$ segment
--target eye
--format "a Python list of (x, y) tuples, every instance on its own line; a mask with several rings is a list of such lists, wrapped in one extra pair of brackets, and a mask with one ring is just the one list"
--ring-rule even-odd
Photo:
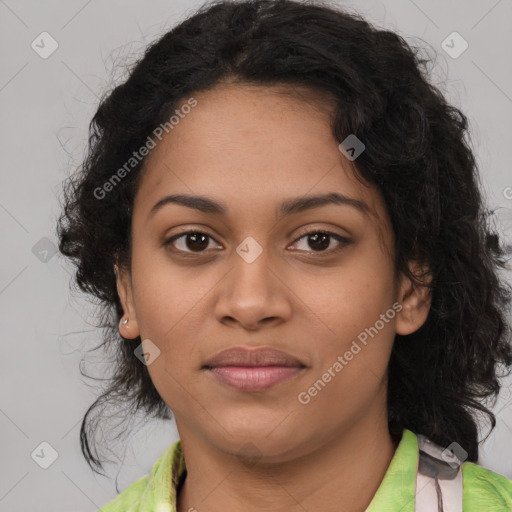
[[(215, 240), (209, 234), (202, 231), (190, 230), (174, 236), (168, 239), (164, 242), (164, 246), (172, 245), (173, 247), (182, 252), (197, 253), (203, 252), (209, 246), (208, 239)], [(175, 243), (179, 241), (181, 243), (181, 247), (177, 247)], [(185, 240), (179, 240), (185, 237)]]
[[(294, 243), (296, 243), (303, 239), (309, 238), (306, 242), (313, 250), (303, 249), (298, 250), (311, 253), (330, 254), (340, 251), (345, 246), (351, 244), (350, 240), (337, 234), (332, 232), (319, 230), (318, 229), (303, 233)], [(210, 235), (204, 231), (190, 230), (171, 237), (164, 242), (163, 246), (172, 246), (178, 252), (182, 252), (192, 254), (196, 253), (200, 254), (209, 248), (209, 240), (216, 240)], [(331, 245), (332, 239), (338, 242), (338, 247), (329, 250), (325, 250)]]
[[(306, 238), (306, 244), (314, 250), (302, 249), (298, 250), (304, 250), (311, 253), (316, 256), (316, 253), (324, 253), (331, 254), (340, 251), (345, 246), (351, 244), (350, 240), (335, 233), (327, 231), (317, 230), (311, 230), (301, 235), (296, 242)], [(333, 239), (338, 242), (338, 247), (325, 251), (331, 244), (332, 240)]]

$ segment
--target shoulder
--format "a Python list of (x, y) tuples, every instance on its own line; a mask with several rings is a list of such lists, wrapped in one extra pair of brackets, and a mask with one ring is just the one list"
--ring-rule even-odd
[(512, 511), (512, 481), (504, 476), (471, 462), (466, 462), (462, 464), (463, 479), (463, 494), (464, 512), (480, 512), (484, 510), (495, 512), (508, 512)]
[(154, 512), (155, 507), (169, 511), (174, 509), (175, 490), (177, 479), (183, 472), (185, 467), (180, 439), (168, 447), (161, 456), (154, 464), (150, 474), (144, 476), (129, 486), (116, 497), (101, 508), (98, 512)]
[(138, 512), (137, 507), (147, 488), (149, 479), (149, 475), (145, 475), (123, 491), (115, 498), (102, 507), (99, 512)]

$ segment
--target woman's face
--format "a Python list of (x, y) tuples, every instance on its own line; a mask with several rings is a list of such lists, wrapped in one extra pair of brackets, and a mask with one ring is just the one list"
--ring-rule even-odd
[[(131, 278), (123, 271), (118, 279), (118, 288), (129, 324), (119, 328), (126, 338), (141, 337), (146, 352), (153, 353), (148, 369), (157, 391), (175, 414), (180, 436), (195, 436), (229, 453), (242, 453), (248, 442), (262, 456), (274, 461), (305, 453), (365, 421), (386, 421), (386, 369), (395, 334), (410, 334), (424, 322), (428, 308), (420, 307), (406, 279), (395, 280), (393, 264), (393, 234), (384, 201), (374, 186), (364, 185), (353, 176), (351, 161), (344, 157), (331, 133), (328, 112), (300, 99), (276, 94), (276, 89), (227, 85), (194, 96), (198, 103), (151, 151), (134, 206), (132, 230), (133, 242)], [(234, 347), (279, 349), (300, 362), (301, 368), (212, 370), (204, 367), (212, 356)], [(199, 208), (170, 201), (153, 211), (155, 204), (170, 195), (206, 198), (220, 206)], [(283, 207), (312, 197), (334, 195), (349, 197), (351, 202), (306, 202), (304, 208)], [(260, 370), (272, 380), (278, 372), (288, 377), (272, 385), (248, 387)], [(192, 230), (200, 231), (203, 235), (184, 235), (167, 244), (165, 240)], [(218, 375), (232, 375), (232, 385)]]

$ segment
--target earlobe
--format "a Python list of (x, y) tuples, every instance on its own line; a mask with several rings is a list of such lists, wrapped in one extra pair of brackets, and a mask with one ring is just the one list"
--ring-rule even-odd
[(124, 338), (133, 339), (140, 335), (133, 299), (133, 293), (130, 274), (124, 267), (119, 268), (117, 264), (113, 266), (116, 276), (117, 289), (119, 298), (124, 312), (124, 315), (119, 324), (119, 332)]
[(425, 322), (428, 316), (430, 310), (431, 300), (431, 291), (427, 284), (431, 282), (432, 276), (428, 271), (428, 267), (416, 263), (410, 266), (411, 271), (426, 284), (421, 285), (413, 282), (410, 278), (402, 274), (400, 283), (398, 300), (402, 308), (397, 314), (395, 328), (397, 334), (404, 335), (410, 334), (418, 330)]

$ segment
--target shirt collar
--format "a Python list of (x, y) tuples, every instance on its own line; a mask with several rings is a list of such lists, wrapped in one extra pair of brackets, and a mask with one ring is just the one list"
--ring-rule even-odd
[(416, 477), (419, 457), (417, 436), (411, 431), (407, 429), (403, 429), (402, 437), (388, 468), (380, 485), (370, 504), (365, 512), (379, 512), (385, 510), (405, 512), (414, 512), (415, 508)]
[[(415, 504), (415, 497), (416, 475), (419, 455), (417, 437), (411, 430), (404, 429), (400, 441), (384, 477), (371, 502), (365, 512), (379, 512), (385, 510), (390, 510), (404, 512), (414, 512)], [(169, 446), (153, 467), (146, 487), (139, 502), (139, 512), (176, 512), (176, 501), (177, 489), (180, 479), (185, 476), (186, 468), (180, 439)]]

